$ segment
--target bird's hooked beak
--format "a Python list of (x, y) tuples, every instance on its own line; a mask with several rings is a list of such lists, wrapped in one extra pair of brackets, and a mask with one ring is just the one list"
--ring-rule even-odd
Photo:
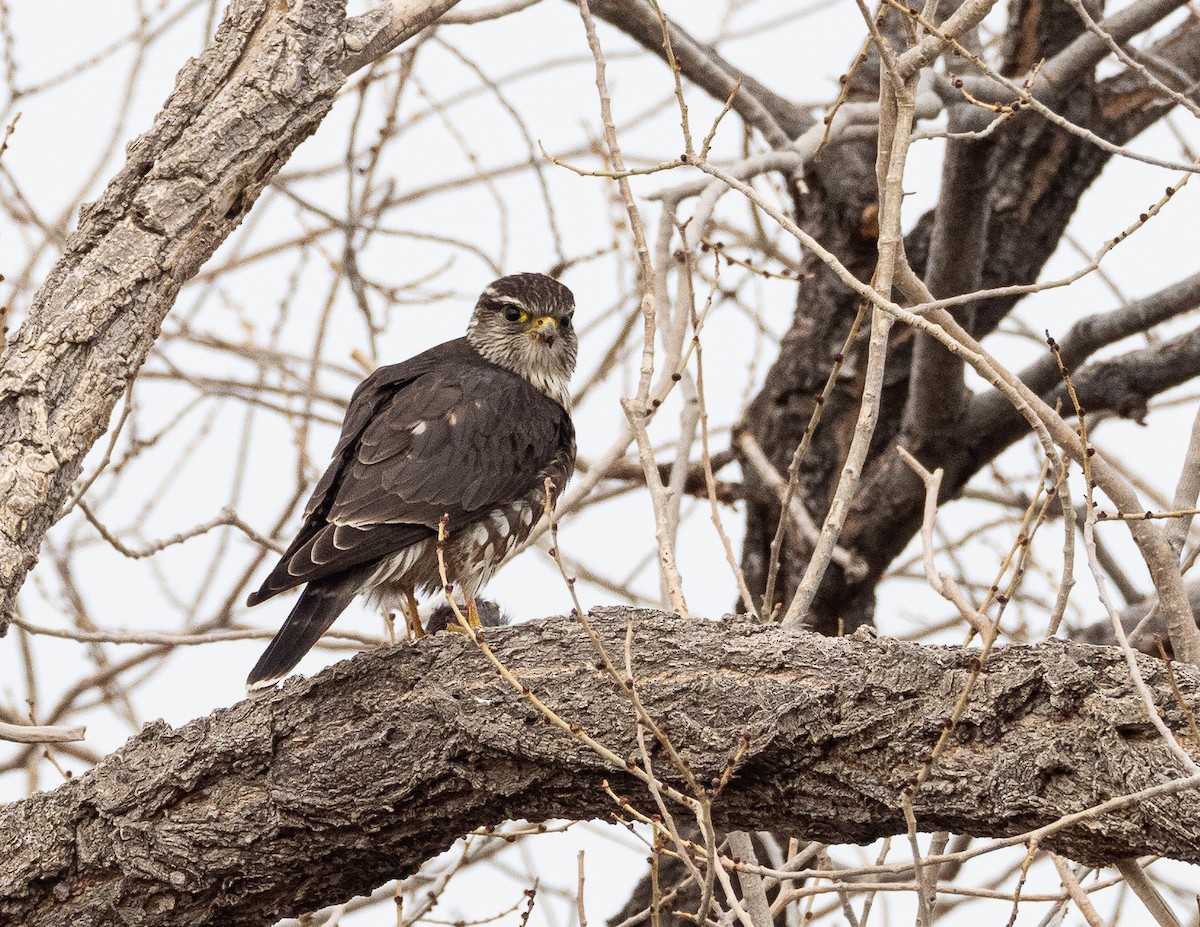
[(544, 344), (548, 347), (552, 346), (559, 333), (559, 328), (557, 322), (549, 316), (541, 316), (534, 319), (529, 326), (529, 330), (534, 340)]

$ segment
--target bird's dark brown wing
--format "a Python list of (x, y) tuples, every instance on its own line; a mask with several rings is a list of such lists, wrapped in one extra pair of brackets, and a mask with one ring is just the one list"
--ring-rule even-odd
[(554, 457), (573, 447), (574, 435), (568, 413), (525, 380), (469, 352), (427, 369), (383, 392), (378, 387), (359, 392), (351, 404), (335, 460), (315, 490), (304, 528), (252, 601), (251, 605), (283, 590), (372, 562), (435, 534), (440, 517), (447, 513), (451, 533), (498, 507), (525, 497)]

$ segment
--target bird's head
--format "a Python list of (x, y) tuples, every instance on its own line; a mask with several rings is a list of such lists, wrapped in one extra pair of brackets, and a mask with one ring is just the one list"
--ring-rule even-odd
[(565, 407), (569, 408), (568, 382), (574, 369), (577, 351), (577, 338), (573, 322), (574, 296), (567, 287), (550, 277), (535, 273), (523, 273), (500, 278), (487, 287), (479, 298), (468, 329), (467, 340), (485, 358), (518, 374)]

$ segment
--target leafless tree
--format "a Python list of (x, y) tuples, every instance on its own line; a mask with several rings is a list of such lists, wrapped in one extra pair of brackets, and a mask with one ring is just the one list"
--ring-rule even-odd
[[(96, 48), (41, 36), (25, 9), (0, 1), (6, 130), (0, 158), (6, 340), (0, 364), (0, 726), (0, 925), (376, 923), (550, 923), (614, 912), (612, 924), (947, 923), (966, 916), (1026, 923), (1195, 923), (1200, 852), (1200, 643), (1187, 576), (1200, 547), (1190, 528), (1200, 492), (1200, 351), (1195, 126), (1200, 112), (1200, 10), (1182, 0), (1136, 0), (1113, 10), (1079, 0), (886, 0), (858, 6), (733, 0), (710, 9), (652, 0), (395, 1), (361, 9), (342, 0), (134, 0), (128, 24)], [(220, 697), (280, 613), (247, 614), (241, 604), (268, 557), (287, 540), (355, 382), (416, 339), (455, 336), (477, 283), (519, 268), (561, 275), (580, 297), (584, 354), (573, 400), (582, 443), (579, 473), (499, 579), (501, 604), (545, 621), (395, 644), (375, 616), (341, 622), (320, 644), (330, 668), (250, 702)], [(189, 41), (193, 50), (151, 125), (124, 148), (164, 66)], [(44, 167), (48, 117), (79, 154), (65, 178)], [(805, 59), (787, 48), (835, 47), (846, 73), (824, 85)], [(107, 136), (88, 132), (89, 86), (113, 86)], [(599, 840), (641, 861), (633, 879), (613, 877)], [(587, 841), (567, 876), (550, 874), (564, 842)], [(516, 888), (471, 899), (473, 877)]]

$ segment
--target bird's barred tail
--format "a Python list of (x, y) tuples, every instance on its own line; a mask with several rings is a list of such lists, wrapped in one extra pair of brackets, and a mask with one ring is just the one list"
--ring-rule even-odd
[(359, 587), (357, 578), (343, 575), (308, 584), (283, 625), (273, 639), (247, 678), (247, 689), (253, 691), (267, 688), (286, 675), (294, 668), (356, 595)]

